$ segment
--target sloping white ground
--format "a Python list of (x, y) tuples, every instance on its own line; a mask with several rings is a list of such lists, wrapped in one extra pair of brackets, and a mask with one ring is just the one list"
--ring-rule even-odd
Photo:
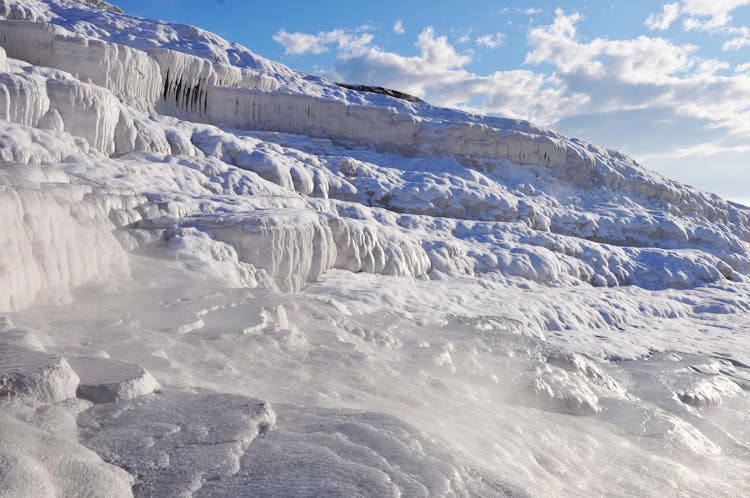
[(30, 331), (13, 327), (12, 322), (5, 317), (0, 322), (0, 496), (93, 496), (129, 496), (134, 482), (132, 477), (120, 468), (107, 464), (95, 453), (83, 447), (78, 440), (77, 414), (88, 407), (86, 403), (74, 399), (79, 378), (65, 359), (58, 355), (46, 352), (39, 339)]
[(135, 494), (145, 496), (193, 496), (207, 482), (220, 481), (234, 474), (245, 451), (255, 438), (274, 428), (275, 414), (266, 403), (244, 396), (212, 393), (168, 390), (156, 396), (142, 397), (128, 404), (100, 405), (84, 412), (78, 420), (84, 443), (136, 477)]
[(10, 497), (65, 496), (132, 496), (133, 478), (122, 469), (104, 462), (96, 453), (81, 446), (78, 440), (75, 414), (83, 408), (73, 403), (35, 411), (25, 407), (17, 407), (4, 403), (0, 411), (0, 471), (1, 495)]
[[(353, 279), (350, 272), (335, 270), (300, 293), (282, 294), (266, 289), (229, 289), (207, 284), (199, 275), (188, 276), (178, 262), (161, 262), (158, 274), (150, 256), (133, 259), (135, 280), (107, 298), (95, 290), (84, 292), (72, 306), (35, 309), (18, 316), (45, 341), (63, 335), (62, 355), (71, 344), (145, 366), (166, 386), (193, 385), (215, 392), (228, 391), (268, 400), (277, 416), (276, 429), (255, 441), (220, 468), (198, 463), (182, 470), (187, 477), (150, 494), (175, 494), (183, 482), (198, 482), (208, 470), (224, 477), (204, 482), (198, 492), (238, 496), (286, 491), (292, 495), (314, 496), (314, 489), (338, 490), (338, 496), (351, 496), (352, 471), (362, 483), (361, 494), (448, 494), (493, 496), (512, 491), (564, 495), (587, 493), (629, 495), (672, 489), (698, 496), (731, 496), (744, 489), (750, 473), (746, 456), (748, 415), (746, 391), (750, 377), (746, 341), (748, 288), (734, 286), (735, 298), (724, 302), (725, 319), (694, 309), (727, 299), (727, 289), (711, 287), (688, 291), (646, 291), (638, 289), (548, 288), (533, 284), (526, 290), (474, 280), (418, 281), (375, 275)], [(150, 460), (148, 448), (121, 446), (86, 421), (86, 433), (98, 438), (96, 444), (83, 441), (110, 462)], [(131, 412), (139, 404), (100, 404), (85, 420)], [(602, 325), (600, 311), (618, 308), (614, 327)], [(139, 429), (109, 428), (137, 439)], [(158, 414), (161, 394), (152, 399), (154, 415)], [(132, 286), (149, 280), (149, 287)]]
[(300, 74), (196, 28), (136, 18), (73, 0), (0, 0), (0, 311), (13, 319), (0, 322), (0, 415), (10, 429), (0, 432), (0, 495), (229, 495), (347, 496), (646, 495), (737, 496), (750, 492), (750, 338), (750, 210), (661, 177), (618, 153), (517, 121), (483, 117), (341, 88), (322, 79)]

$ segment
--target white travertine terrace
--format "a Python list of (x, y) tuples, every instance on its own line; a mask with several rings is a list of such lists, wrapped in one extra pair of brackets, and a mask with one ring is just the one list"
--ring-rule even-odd
[[(461, 124), (434, 122), (387, 107), (381, 108), (349, 104), (331, 99), (287, 92), (279, 89), (280, 83), (270, 76), (254, 70), (214, 63), (191, 55), (164, 49), (152, 49), (147, 52), (112, 43), (79, 37), (55, 25), (22, 21), (0, 21), (0, 40), (9, 57), (68, 72), (81, 81), (90, 82), (107, 89), (124, 103), (141, 110), (159, 109), (161, 113), (249, 130), (272, 130), (370, 145), (381, 151), (390, 151), (408, 155), (425, 154), (488, 158), (506, 158), (518, 163), (562, 166), (572, 163), (582, 163), (590, 168), (593, 161), (590, 155), (553, 137), (523, 133), (511, 133), (474, 123)], [(115, 150), (112, 140), (99, 139), (112, 136), (106, 122), (101, 122), (102, 129), (99, 133), (83, 132), (71, 126), (71, 132), (95, 141), (92, 146), (109, 154)], [(41, 117), (21, 106), (8, 115), (11, 120), (26, 124), (36, 124)], [(30, 99), (40, 100), (37, 111), (43, 109), (44, 91), (28, 87), (24, 94)], [(116, 112), (110, 102), (96, 102), (98, 113)], [(13, 91), (14, 85), (6, 84), (7, 92)]]
[(750, 209), (667, 179), (624, 155), (520, 121), (439, 108), (398, 94), (301, 74), (199, 28), (129, 16), (101, 0), (0, 0), (0, 314), (0, 374), (0, 496), (403, 496), (648, 495), (742, 496), (750, 494), (746, 436), (750, 374)]

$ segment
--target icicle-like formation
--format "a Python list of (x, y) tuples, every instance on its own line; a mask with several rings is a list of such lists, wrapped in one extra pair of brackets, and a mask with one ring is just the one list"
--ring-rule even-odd
[(107, 154), (115, 152), (114, 141), (115, 132), (120, 116), (118, 101), (108, 92), (101, 88), (90, 85), (83, 85), (75, 81), (47, 80), (47, 90), (55, 109), (61, 117), (66, 130), (75, 135), (86, 139), (91, 146)]
[(279, 89), (279, 83), (271, 77), (250, 69), (240, 68), (223, 64), (214, 63), (209, 60), (170, 50), (160, 49), (153, 49), (148, 51), (157, 61), (161, 70), (162, 80), (160, 112), (173, 115), (198, 117), (205, 116), (207, 111), (207, 96), (210, 89), (216, 86), (243, 87), (269, 91)]
[(41, 118), (49, 111), (50, 104), (45, 87), (45, 81), (32, 75), (9, 73), (0, 73), (0, 119), (30, 126), (37, 127)]

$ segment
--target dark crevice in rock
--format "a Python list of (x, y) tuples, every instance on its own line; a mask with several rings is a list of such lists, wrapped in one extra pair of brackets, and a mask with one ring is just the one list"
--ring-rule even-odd
[(410, 101), (408, 102), (425, 103), (421, 98), (404, 93), (399, 91), (377, 86), (357, 85), (336, 82), (335, 85), (345, 88), (356, 91), (380, 94), (403, 100)]

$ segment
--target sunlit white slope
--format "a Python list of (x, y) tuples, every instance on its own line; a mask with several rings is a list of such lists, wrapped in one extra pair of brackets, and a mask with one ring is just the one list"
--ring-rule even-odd
[(348, 87), (296, 72), (198, 28), (132, 17), (98, 0), (0, 0), (0, 313), (0, 459), (0, 492), (14, 496), (56, 494), (167, 496), (356, 496), (645, 495), (735, 496), (750, 492), (749, 391), (750, 387), (750, 210), (653, 173), (622, 154), (521, 121), (475, 115)]

